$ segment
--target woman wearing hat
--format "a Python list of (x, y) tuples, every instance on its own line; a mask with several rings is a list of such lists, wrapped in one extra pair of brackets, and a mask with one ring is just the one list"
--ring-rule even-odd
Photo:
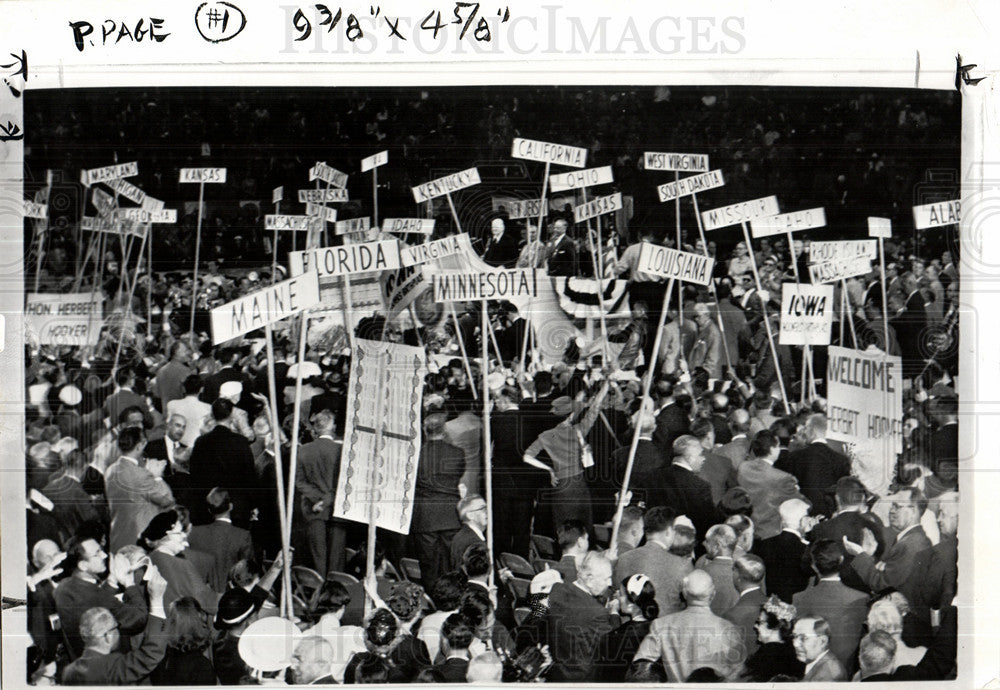
[(656, 601), (655, 587), (649, 578), (642, 574), (635, 574), (622, 581), (617, 595), (620, 613), (623, 617), (628, 616), (629, 620), (605, 635), (598, 646), (598, 660), (595, 665), (596, 681), (614, 683), (623, 681), (627, 670), (643, 640), (649, 632), (651, 622), (659, 616), (659, 607)]
[[(588, 531), (592, 531), (592, 516), (591, 497), (585, 476), (585, 469), (593, 464), (593, 458), (585, 440), (597, 418), (609, 388), (609, 381), (606, 376), (601, 387), (591, 401), (586, 413), (579, 422), (574, 423), (574, 419), (584, 404), (565, 396), (555, 399), (552, 404), (552, 414), (562, 418), (558, 425), (541, 433), (525, 452), (523, 459), (526, 463), (550, 473), (552, 490), (544, 491), (537, 510), (544, 516), (541, 504), (545, 503), (551, 510), (552, 525), (557, 526), (570, 519), (576, 519), (583, 522)], [(538, 458), (543, 451), (548, 456), (549, 466)]]
[(170, 606), (174, 601), (186, 596), (193, 597), (206, 612), (214, 615), (218, 610), (219, 594), (213, 591), (205, 579), (190, 561), (179, 556), (188, 546), (186, 535), (181, 519), (176, 511), (168, 510), (155, 516), (139, 537), (138, 544), (149, 551), (150, 559), (158, 568), (169, 584), (165, 597), (165, 605)]
[(212, 646), (213, 665), (219, 682), (224, 685), (236, 685), (244, 683), (250, 675), (250, 669), (240, 656), (239, 649), (239, 641), (242, 634), (251, 623), (256, 620), (259, 609), (259, 602), (248, 592), (243, 589), (230, 589), (220, 599), (213, 627), (220, 632)]

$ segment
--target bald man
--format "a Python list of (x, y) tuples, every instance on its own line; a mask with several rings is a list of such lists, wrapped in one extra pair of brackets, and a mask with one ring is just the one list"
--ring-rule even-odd
[(684, 682), (695, 669), (706, 667), (712, 668), (727, 680), (733, 680), (741, 669), (745, 656), (741, 632), (736, 626), (712, 613), (710, 607), (715, 594), (715, 588), (711, 575), (701, 570), (694, 570), (684, 578), (682, 591), (688, 606), (685, 610), (658, 618), (651, 625), (649, 633), (641, 644), (634, 659), (661, 660), (667, 673), (667, 681), (673, 683)]
[(547, 633), (547, 640), (554, 663), (546, 678), (551, 682), (590, 681), (593, 677), (593, 666), (598, 644), (604, 634), (612, 631), (614, 617), (596, 598), (605, 593), (612, 586), (612, 564), (606, 557), (595, 552), (590, 552), (577, 564), (577, 580), (571, 583), (555, 583), (549, 596), (549, 609)]
[(809, 546), (803, 535), (813, 523), (808, 518), (809, 504), (800, 499), (795, 498), (784, 501), (778, 508), (781, 530), (776, 537), (755, 541), (752, 551), (764, 561), (766, 572), (766, 588), (769, 593), (776, 595), (787, 603), (792, 603), (793, 595), (804, 590), (808, 584), (811, 574), (807, 565), (808, 561), (804, 555)]
[(750, 440), (748, 436), (750, 427), (750, 415), (746, 410), (739, 408), (730, 412), (727, 420), (732, 437), (730, 442), (725, 444), (716, 451), (720, 455), (727, 457), (732, 464), (734, 473), (738, 471), (740, 465), (747, 457), (750, 444)]
[(334, 656), (334, 650), (330, 643), (322, 637), (313, 636), (302, 639), (298, 644), (292, 656), (290, 669), (292, 683), (296, 685), (331, 685), (337, 683), (332, 675), (332, 669), (331, 660)]

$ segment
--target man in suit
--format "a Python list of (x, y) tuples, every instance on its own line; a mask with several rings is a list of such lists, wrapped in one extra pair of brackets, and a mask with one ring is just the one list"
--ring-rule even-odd
[(563, 218), (557, 218), (551, 224), (551, 236), (546, 247), (546, 261), (548, 276), (561, 276), (572, 277), (577, 275), (577, 251), (574, 241), (567, 236), (568, 221)]
[(766, 570), (766, 588), (769, 593), (776, 595), (786, 602), (791, 603), (794, 594), (806, 588), (811, 574), (803, 567), (802, 556), (808, 545), (802, 534), (802, 526), (808, 523), (807, 517), (809, 506), (804, 500), (794, 498), (785, 501), (778, 507), (782, 530), (778, 535), (769, 539), (755, 541), (752, 551), (763, 560)]
[(928, 466), (933, 470), (934, 474), (941, 486), (950, 489), (957, 489), (959, 476), (958, 437), (958, 398), (951, 396), (944, 396), (934, 400), (931, 404), (931, 412), (938, 426), (930, 438)]
[(739, 595), (736, 604), (721, 616), (735, 625), (741, 632), (747, 657), (755, 653), (759, 645), (754, 627), (759, 616), (761, 608), (767, 599), (762, 589), (765, 576), (765, 564), (757, 555), (746, 554), (735, 559), (733, 566), (733, 584)]
[(648, 634), (642, 642), (634, 659), (661, 660), (667, 672), (667, 682), (683, 683), (695, 669), (710, 667), (725, 679), (733, 679), (741, 669), (745, 657), (740, 630), (730, 622), (713, 614), (710, 605), (715, 593), (712, 578), (703, 571), (695, 570), (683, 579), (683, 594), (688, 607), (681, 611), (664, 615), (652, 622)]
[(684, 435), (675, 440), (673, 446), (673, 464), (653, 479), (647, 491), (647, 500), (652, 505), (665, 505), (673, 507), (678, 513), (689, 517), (699, 535), (704, 535), (710, 526), (719, 522), (719, 513), (712, 499), (711, 489), (708, 483), (696, 474), (701, 470), (704, 460), (703, 448), (699, 440), (694, 436)]
[(755, 539), (772, 539), (780, 533), (781, 526), (778, 508), (784, 501), (794, 498), (802, 499), (795, 477), (774, 467), (781, 450), (777, 436), (768, 429), (757, 433), (750, 445), (749, 459), (742, 463), (736, 473), (737, 483), (746, 490), (753, 506), (752, 514), (755, 527)]
[(877, 630), (870, 633), (861, 639), (859, 649), (860, 681), (865, 682), (881, 682), (892, 681), (895, 668), (895, 656), (897, 645), (891, 634), (881, 630)]
[(64, 536), (63, 543), (74, 534), (81, 525), (89, 521), (100, 521), (100, 516), (89, 495), (82, 487), (81, 482), (87, 467), (87, 455), (78, 451), (73, 451), (67, 456), (62, 470), (54, 474), (40, 492), (53, 503), (52, 512), (59, 524), (61, 532)]
[(133, 390), (136, 376), (134, 368), (127, 366), (122, 366), (115, 375), (116, 391), (106, 399), (102, 407), (102, 419), (111, 420), (111, 424), (118, 420), (122, 411), (130, 407), (138, 407), (143, 411), (144, 421), (148, 428), (152, 426), (152, 417), (145, 398)]
[[(528, 400), (524, 405), (517, 403), (517, 396), (511, 393), (501, 392), (496, 398), (494, 413), (490, 414), (491, 434), (494, 443), (493, 458), (493, 472), (494, 550), (498, 553), (511, 552), (527, 558), (529, 552), (531, 519), (534, 507), (534, 498), (538, 489), (549, 484), (549, 478), (547, 474), (524, 463), (521, 459), (526, 449), (539, 433), (531, 434), (536, 410)], [(449, 505), (450, 515), (454, 519), (454, 506), (458, 500), (457, 490)], [(428, 470), (428, 477), (435, 477), (440, 473), (435, 470)], [(559, 420), (553, 420), (546, 428), (556, 425)], [(418, 488), (421, 481), (418, 468)], [(549, 404), (545, 404), (545, 413), (549, 408)], [(455, 518), (455, 530), (459, 526)]]
[(748, 436), (750, 425), (749, 413), (741, 408), (736, 408), (729, 414), (728, 422), (732, 437), (731, 441), (717, 450), (718, 454), (728, 458), (732, 465), (734, 472), (738, 470), (739, 466), (746, 458), (750, 444)]
[[(643, 411), (639, 416), (635, 433), (639, 434), (629, 485), (629, 490), (633, 492), (634, 501), (645, 500), (645, 487), (667, 467), (667, 460), (653, 440), (653, 436), (656, 426), (656, 419), (649, 411)], [(615, 486), (620, 489), (622, 485), (630, 451), (630, 445), (625, 445), (613, 452), (611, 463)]]
[(66, 557), (62, 564), (63, 569), (71, 575), (60, 582), (53, 594), (61, 625), (71, 656), (76, 657), (81, 653), (84, 643), (80, 635), (80, 623), (82, 614), (93, 607), (101, 607), (110, 611), (118, 623), (120, 632), (124, 634), (138, 634), (146, 624), (148, 611), (144, 592), (142, 586), (134, 584), (134, 573), (130, 568), (127, 559), (116, 557), (110, 566), (110, 577), (104, 582), (101, 578), (109, 572), (108, 555), (95, 539), (73, 539), (66, 547)]
[(166, 413), (170, 416), (177, 414), (185, 418), (186, 422), (185, 433), (180, 442), (191, 448), (201, 434), (204, 423), (211, 416), (211, 406), (199, 400), (198, 396), (203, 388), (202, 379), (196, 374), (192, 374), (185, 379), (183, 385), (185, 394), (182, 398), (170, 401), (166, 406)]
[(692, 422), (690, 430), (691, 434), (700, 440), (703, 450), (704, 461), (699, 476), (707, 482), (711, 489), (713, 503), (717, 505), (729, 489), (736, 485), (736, 474), (729, 459), (715, 452), (716, 430), (713, 420), (702, 418), (698, 418)]
[(171, 401), (183, 398), (185, 394), (184, 383), (187, 377), (197, 372), (190, 366), (192, 359), (192, 351), (189, 345), (184, 340), (177, 340), (170, 347), (170, 360), (157, 372), (152, 389), (161, 404), (160, 409), (165, 410)]
[(871, 530), (879, 545), (875, 553), (879, 556), (884, 550), (884, 536), (885, 528), (878, 516), (867, 511), (867, 491), (859, 480), (851, 476), (846, 476), (838, 480), (835, 486), (836, 513), (830, 519), (819, 522), (806, 536), (809, 541), (814, 544), (821, 540), (829, 539), (837, 543), (843, 554), (840, 574), (843, 584), (867, 593), (867, 587), (854, 570), (849, 566), (854, 558), (843, 549), (843, 541), (845, 537), (850, 541), (860, 544), (863, 539), (865, 529)]
[(830, 627), (823, 618), (814, 616), (797, 619), (793, 629), (793, 646), (798, 660), (806, 665), (802, 682), (831, 682), (844, 681), (848, 679), (846, 671), (838, 659), (830, 650)]
[(912, 616), (919, 624), (917, 629), (927, 637), (931, 627), (931, 610), (939, 610), (947, 607), (954, 597), (957, 583), (957, 558), (958, 492), (950, 492), (937, 497), (939, 505), (937, 519), (940, 536), (939, 543), (918, 554), (912, 571), (900, 588), (910, 603)]
[(900, 589), (913, 571), (917, 556), (923, 551), (932, 547), (920, 524), (920, 520), (927, 506), (927, 501), (922, 492), (914, 487), (908, 487), (887, 498), (890, 502), (889, 524), (897, 533), (896, 540), (885, 553), (881, 562), (876, 563), (874, 556), (878, 544), (871, 531), (866, 529), (861, 545), (850, 541), (845, 537), (843, 541), (845, 550), (854, 557), (851, 566), (872, 592), (877, 593), (889, 588)]
[(925, 354), (923, 340), (926, 336), (928, 323), (926, 308), (917, 277), (912, 272), (906, 272), (900, 279), (904, 304), (904, 309), (894, 318), (890, 319), (890, 323), (896, 331), (902, 354), (904, 376), (917, 376), (923, 367)]
[(802, 494), (811, 502), (814, 514), (821, 514), (828, 517), (835, 511), (834, 488), (839, 478), (850, 475), (850, 462), (847, 457), (833, 450), (826, 442), (827, 420), (825, 415), (817, 413), (809, 416), (806, 421), (802, 433), (807, 446), (790, 452), (775, 464), (777, 468), (796, 476)]
[(444, 676), (445, 682), (454, 683), (461, 683), (465, 681), (470, 658), (469, 647), (474, 638), (474, 633), (466, 618), (458, 613), (453, 613), (444, 620), (441, 626), (441, 642), (440, 661), (434, 665)]
[(209, 512), (215, 519), (210, 525), (194, 526), (188, 536), (188, 541), (192, 550), (215, 555), (214, 565), (208, 581), (216, 592), (225, 592), (229, 571), (238, 561), (252, 557), (252, 544), (250, 534), (247, 530), (232, 525), (231, 518), (232, 505), (228, 491), (215, 486), (206, 497)]
[(799, 616), (817, 616), (827, 621), (830, 629), (830, 650), (850, 674), (855, 666), (854, 657), (860, 640), (867, 611), (868, 595), (842, 584), (839, 573), (843, 557), (840, 545), (831, 540), (822, 540), (813, 544), (810, 548), (812, 568), (819, 578), (818, 582), (809, 586), (803, 591), (793, 595), (793, 603)]
[(292, 656), (290, 665), (291, 681), (294, 685), (332, 685), (336, 684), (332, 674), (331, 661), (336, 658), (334, 648), (326, 638), (316, 636), (302, 638), (298, 643)]
[(139, 685), (158, 666), (165, 656), (168, 638), (164, 630), (166, 619), (164, 600), (167, 583), (154, 566), (150, 566), (147, 582), (147, 590), (150, 598), (148, 618), (142, 643), (133, 651), (117, 651), (122, 638), (119, 628), (120, 624), (111, 611), (103, 607), (93, 607), (84, 612), (80, 620), (80, 635), (85, 646), (82, 655), (64, 669), (62, 680), (65, 685)]
[(502, 268), (512, 268), (518, 260), (518, 239), (514, 233), (507, 230), (504, 219), (500, 217), (494, 217), (491, 222), (490, 233), (483, 255), (483, 261), (492, 266)]
[(314, 414), (311, 420), (315, 440), (303, 445), (299, 450), (295, 483), (299, 499), (300, 515), (305, 524), (310, 553), (315, 570), (325, 576), (330, 570), (343, 571), (345, 564), (345, 551), (347, 532), (346, 523), (333, 518), (334, 496), (339, 478), (342, 443), (335, 440), (335, 425), (333, 412), (322, 410)]
[[(244, 528), (248, 527), (252, 508), (266, 500), (273, 500), (271, 495), (256, 497), (257, 478), (250, 446), (247, 440), (232, 428), (233, 403), (227, 399), (221, 398), (212, 403), (212, 416), (216, 424), (212, 430), (198, 438), (191, 452), (190, 467), (192, 487), (206, 495), (213, 487), (226, 487), (233, 503), (232, 519), (234, 524)], [(201, 513), (194, 522), (203, 524), (211, 521), (206, 508), (198, 506)], [(266, 488), (260, 493), (270, 493)]]
[(700, 368), (708, 372), (710, 378), (717, 379), (721, 378), (724, 358), (723, 348), (724, 344), (720, 330), (713, 320), (708, 303), (699, 302), (694, 305), (693, 310), (697, 333), (687, 354), (688, 367), (693, 370)]
[(734, 565), (733, 554), (738, 539), (732, 527), (722, 524), (717, 524), (709, 528), (704, 539), (705, 553), (696, 563), (697, 568), (709, 574), (713, 581), (715, 592), (710, 608), (715, 615), (721, 616), (736, 604), (739, 594), (734, 581)]
[(166, 432), (163, 438), (151, 440), (145, 448), (145, 457), (166, 460), (168, 464), (164, 472), (164, 479), (170, 487), (178, 504), (190, 508), (201, 502), (205, 496), (194, 490), (191, 484), (189, 463), (191, 448), (183, 442), (187, 426), (187, 419), (179, 414), (173, 414), (168, 417)]
[(670, 507), (657, 506), (650, 509), (644, 517), (644, 526), (646, 538), (645, 544), (621, 554), (614, 568), (614, 582), (621, 582), (635, 574), (643, 574), (650, 578), (655, 589), (660, 614), (664, 615), (683, 609), (683, 603), (680, 596), (683, 578), (694, 569), (691, 560), (675, 555), (669, 551), (674, 535), (673, 525), (676, 514)]
[(463, 451), (444, 440), (444, 427), (447, 417), (443, 412), (433, 412), (425, 416), (423, 423), (423, 439), (418, 465), (410, 530), (420, 565), (422, 582), (428, 592), (439, 576), (450, 569), (452, 563), (450, 546), (454, 537), (460, 528), (456, 507), (461, 498), (458, 486), (464, 471), (465, 463)]
[(463, 556), (468, 548), (477, 544), (485, 544), (485, 531), (487, 524), (487, 507), (485, 499), (477, 494), (469, 494), (459, 501), (457, 507), (458, 517), (462, 524), (461, 528), (453, 537), (450, 546), (450, 565), (449, 570), (458, 568), (462, 564)]
[(105, 472), (105, 487), (111, 518), (109, 544), (113, 553), (124, 546), (134, 544), (139, 535), (153, 517), (176, 503), (173, 494), (163, 477), (166, 466), (166, 460), (147, 459), (143, 467), (139, 464), (146, 446), (145, 434), (141, 428), (129, 427), (121, 430), (117, 443), (121, 457)]
[(547, 632), (547, 643), (554, 662), (546, 678), (553, 682), (576, 682), (587, 681), (592, 678), (596, 647), (602, 636), (611, 631), (615, 624), (614, 616), (596, 599), (612, 586), (612, 567), (610, 561), (603, 555), (593, 552), (587, 555), (578, 566), (578, 579), (572, 583), (555, 583), (549, 595), (549, 608)]

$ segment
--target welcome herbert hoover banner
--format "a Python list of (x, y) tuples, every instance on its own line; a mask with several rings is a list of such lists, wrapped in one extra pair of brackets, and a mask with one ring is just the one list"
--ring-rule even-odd
[[(870, 352), (830, 346), (828, 350), (827, 391), (828, 438), (869, 447), (875, 442), (891, 440), (893, 453), (902, 453), (902, 421), (903, 417), (902, 394), (902, 366), (900, 357), (889, 356), (877, 351)], [(886, 454), (886, 462), (891, 461)]]

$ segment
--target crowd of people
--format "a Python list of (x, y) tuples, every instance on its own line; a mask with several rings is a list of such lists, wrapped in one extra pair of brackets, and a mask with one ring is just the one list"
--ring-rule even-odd
[[(531, 319), (510, 303), (457, 304), (455, 318), (392, 323), (379, 313), (357, 323), (355, 335), (425, 347), (428, 355), (410, 533), (379, 530), (370, 554), (367, 526), (333, 517), (347, 418), (351, 348), (310, 341), (298, 362), (297, 326), (275, 329), (272, 358), (257, 335), (213, 346), (208, 309), (271, 284), (270, 255), (240, 271), (207, 260), (198, 275), (159, 272), (124, 291), (121, 271), (102, 282), (107, 314), (120, 314), (94, 347), (26, 346), (27, 608), (31, 642), (27, 680), (33, 684), (179, 685), (446, 682), (739, 682), (951, 679), (957, 674), (957, 553), (960, 459), (957, 438), (958, 259), (954, 242), (886, 241), (886, 303), (879, 270), (847, 280), (838, 291), (831, 343), (903, 358), (903, 452), (862, 468), (852, 449), (828, 437), (824, 349), (771, 344), (766, 325), (779, 325), (783, 283), (807, 282), (810, 238), (706, 243), (686, 224), (679, 248), (716, 259), (711, 288), (680, 284), (673, 294), (638, 268), (639, 242), (678, 247), (674, 227), (640, 221), (598, 251), (571, 214), (551, 213), (540, 229), (501, 212), (492, 216), (478, 251), (493, 266), (538, 266), (552, 276), (578, 278), (600, 272), (627, 283), (627, 318), (611, 320), (597, 345), (574, 338), (555, 362), (524, 346)], [(788, 168), (766, 150), (795, 129), (770, 116), (752, 161), (781, 177)], [(498, 148), (535, 99), (523, 99), (515, 110), (497, 102), (485, 129)], [(379, 108), (361, 97), (351, 114), (371, 112), (388, 147), (401, 104)], [(907, 142), (926, 137), (927, 118), (909, 108), (892, 123)], [(851, 123), (896, 106), (861, 96), (841, 114)], [(52, 290), (73, 270), (76, 249), (67, 243), (64, 273), (48, 262)], [(722, 126), (707, 116), (683, 131), (715, 137)], [(267, 127), (269, 113), (242, 109), (241, 127)], [(621, 156), (639, 142), (595, 138)], [(487, 424), (492, 438), (489, 485), (483, 443)], [(907, 198), (887, 192), (884, 208), (906, 207)], [(295, 486), (295, 504), (286, 506), (277, 485)], [(290, 521), (290, 564), (284, 563), (284, 520)], [(741, 148), (733, 128), (717, 146)], [(295, 427), (296, 380), (301, 380), (299, 427)], [(671, 108), (669, 93), (657, 91), (656, 107)], [(269, 365), (273, 366), (278, 396), (269, 395)], [(297, 444), (296, 471), (289, 466), (291, 445)], [(476, 358), (485, 339), (490, 362)]]

